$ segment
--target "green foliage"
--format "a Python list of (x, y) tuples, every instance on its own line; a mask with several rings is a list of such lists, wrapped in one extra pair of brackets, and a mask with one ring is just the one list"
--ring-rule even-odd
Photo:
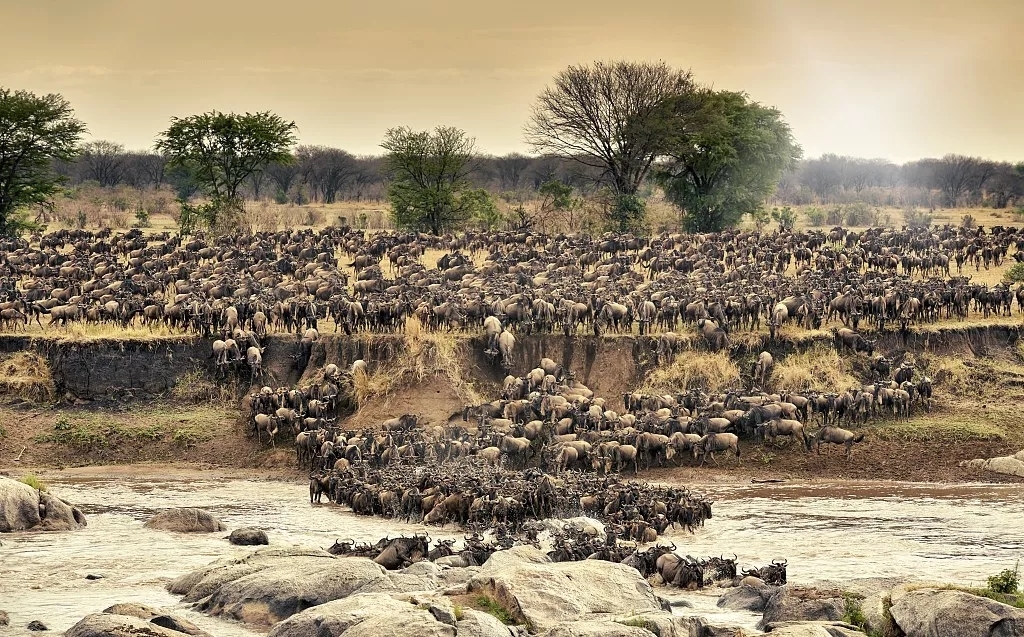
[(771, 210), (771, 219), (778, 223), (780, 230), (791, 231), (795, 227), (796, 219), (796, 214), (790, 206), (786, 206), (782, 208), (775, 207)]
[(913, 207), (909, 207), (903, 211), (905, 225), (911, 228), (927, 228), (931, 226), (933, 217), (930, 213)]
[(143, 228), (151, 227), (151, 216), (148, 210), (140, 204), (136, 210), (135, 215), (138, 227)]
[(488, 231), (492, 230), (505, 221), (505, 217), (499, 210), (493, 198), (486, 189), (467, 190), (463, 196), (467, 198), (468, 205), (470, 205), (473, 211), (473, 218), (482, 229)]
[(824, 224), (826, 213), (818, 207), (810, 207), (803, 212), (806, 217), (809, 225), (813, 227), (819, 227)]
[(862, 202), (856, 202), (849, 205), (844, 208), (845, 222), (847, 226), (867, 226), (872, 224), (874, 213), (870, 206)]
[(474, 601), (479, 609), (493, 616), (506, 625), (514, 625), (516, 622), (510, 611), (503, 606), (497, 601), (486, 595), (481, 595), (476, 597)]
[(767, 225), (772, 218), (772, 214), (764, 207), (762, 206), (750, 212), (750, 216), (757, 230), (760, 231)]
[(636, 195), (628, 194), (613, 195), (607, 207), (607, 217), (613, 228), (620, 232), (637, 232), (642, 230), (646, 208), (646, 200)]
[(477, 189), (472, 188), (469, 177), (472, 172), (475, 153), (474, 140), (455, 127), (439, 127), (432, 131), (414, 131), (407, 127), (388, 129), (381, 146), (387, 153), (385, 159), (385, 171), (389, 179), (387, 193), (392, 209), (392, 218), (399, 227), (429, 231), (438, 234), (457, 229), (474, 216), (487, 201)]
[(863, 597), (856, 594), (844, 593), (844, 614), (841, 621), (854, 626), (862, 630), (866, 628), (867, 619), (863, 612), (862, 607)]
[(1013, 595), (1018, 592), (1019, 584), (1019, 561), (1012, 570), (1005, 569), (996, 575), (989, 577), (987, 580), (989, 590), (995, 593), (1006, 595)]
[(173, 441), (187, 448), (194, 447), (201, 443), (212, 439), (212, 435), (204, 430), (194, 426), (180, 428), (175, 430), (172, 435)]
[(189, 215), (182, 214), (182, 219), (193, 224), (198, 220), (216, 231), (221, 225), (221, 216), (225, 213), (235, 213), (244, 207), (238, 190), (246, 180), (272, 162), (285, 163), (294, 160), (288, 149), (295, 143), (296, 125), (270, 112), (228, 114), (213, 111), (184, 118), (172, 118), (170, 127), (160, 134), (156, 146), (168, 159), (168, 169), (184, 171), (185, 179), (179, 194), (183, 203), (187, 197), (182, 196), (189, 186), (194, 186), (211, 200), (208, 204), (194, 207)]
[(742, 93), (708, 90), (699, 96), (695, 109), (668, 103), (661, 133), (665, 135), (664, 155), (669, 158), (658, 170), (656, 176), (668, 199), (682, 211), (682, 221), (687, 230), (699, 232), (717, 231), (735, 225), (743, 215), (755, 211), (774, 190), (783, 173), (799, 159), (801, 152), (780, 112), (751, 101)]
[(32, 474), (28, 474), (19, 478), (19, 481), (39, 491), (48, 492), (48, 487), (39, 477)]
[(85, 124), (74, 118), (70, 104), (59, 94), (49, 94), (41, 97), (27, 91), (14, 91), (0, 87), (0, 235), (18, 235), (31, 229), (27, 209), (35, 207), (52, 207), (52, 197), (59, 191), (62, 179), (51, 169), (55, 160), (71, 160), (76, 154), (80, 137), (86, 130)]
[(465, 617), (465, 613), (464, 609), (461, 605), (457, 604), (453, 604), (453, 614), (457, 622), (458, 621), (462, 621)]
[(1016, 263), (1006, 271), (1003, 276), (1003, 281), (1010, 283), (1017, 283), (1024, 282), (1024, 263)]

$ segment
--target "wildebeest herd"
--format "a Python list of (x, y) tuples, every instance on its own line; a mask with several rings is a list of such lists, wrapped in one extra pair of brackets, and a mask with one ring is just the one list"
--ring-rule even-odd
[[(258, 366), (259, 341), (270, 331), (293, 332), (303, 337), (326, 319), (345, 332), (401, 330), (413, 315), (428, 329), (485, 329), (490, 342), (488, 349), (509, 365), (516, 334), (577, 331), (661, 333), (660, 353), (671, 358), (682, 341), (673, 331), (690, 324), (704, 344), (714, 350), (728, 347), (730, 332), (768, 328), (773, 335), (787, 322), (815, 329), (834, 319), (843, 321), (843, 345), (867, 351), (871, 342), (856, 331), (862, 323), (877, 330), (948, 318), (1009, 313), (1015, 298), (1020, 310), (1024, 288), (974, 283), (961, 270), (997, 267), (1013, 247), (1016, 260), (1024, 259), (1024, 236), (1015, 228), (872, 229), (766, 233), (732, 230), (714, 234), (610, 235), (601, 236), (471, 232), (444, 236), (330, 227), (319, 231), (301, 230), (184, 239), (167, 233), (145, 236), (138, 228), (125, 233), (66, 230), (0, 243), (0, 326), (13, 331), (48, 315), (50, 328), (80, 323), (156, 326), (220, 337), (219, 361), (243, 360)], [(422, 263), (427, 249), (445, 251), (435, 264)]]

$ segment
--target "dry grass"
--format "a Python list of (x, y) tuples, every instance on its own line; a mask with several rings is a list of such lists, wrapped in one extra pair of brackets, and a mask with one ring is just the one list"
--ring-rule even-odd
[(440, 376), (446, 377), (457, 396), (467, 404), (477, 404), (484, 401), (483, 397), (477, 392), (471, 379), (464, 375), (464, 362), (466, 358), (464, 348), (468, 346), (458, 335), (440, 332), (432, 333), (424, 332), (418, 319), (411, 317), (405, 323), (404, 346), (393, 360), (382, 365), (368, 376), (360, 374), (353, 378), (358, 404), (366, 404), (371, 400), (392, 395), (402, 388), (424, 381), (431, 377)]
[(711, 392), (720, 392), (740, 385), (740, 370), (724, 351), (717, 353), (681, 352), (672, 365), (657, 369), (648, 376), (640, 391), (647, 393), (673, 393), (695, 388)]
[(50, 368), (46, 360), (33, 352), (22, 351), (14, 354), (0, 362), (0, 369), (2, 373), (0, 380), (0, 388), (5, 394), (17, 396), (26, 400), (37, 401), (51, 400), (57, 395)]
[(832, 348), (825, 345), (817, 345), (805, 351), (788, 355), (781, 361), (776, 363), (772, 376), (774, 386), (780, 390), (803, 391), (808, 389), (824, 392), (834, 392), (843, 391), (861, 385), (846, 369), (847, 365)]
[(966, 442), (972, 440), (1001, 441), (1007, 437), (1007, 414), (981, 410), (978, 414), (961, 413), (934, 413), (916, 416), (907, 421), (893, 421), (874, 428), (875, 435), (884, 440), (906, 442), (938, 441), (951, 442)]

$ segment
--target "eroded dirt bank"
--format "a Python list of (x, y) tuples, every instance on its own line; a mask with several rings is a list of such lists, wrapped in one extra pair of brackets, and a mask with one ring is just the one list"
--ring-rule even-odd
[[(249, 437), (242, 406), (252, 386), (245, 366), (219, 379), (207, 341), (193, 336), (81, 341), (0, 336), (0, 370), (8, 380), (0, 411), (0, 467), (54, 467), (151, 462), (270, 471), (280, 475), (298, 475), (290, 442), (282, 435), (272, 448)], [(1018, 328), (989, 326), (878, 335), (876, 352), (931, 361), (929, 373), (938, 372), (936, 409), (905, 424), (882, 419), (867, 426), (867, 438), (848, 461), (835, 451), (821, 456), (794, 448), (744, 444), (741, 458), (720, 458), (718, 466), (653, 468), (652, 479), (690, 483), (725, 477), (802, 479), (845, 478), (926, 481), (1021, 481), (1014, 478), (959, 467), (961, 460), (1018, 452), (1024, 439), (1016, 408), (1024, 399), (1024, 362), (1017, 348)], [(346, 368), (356, 359), (369, 361), (372, 382), (362, 408), (342, 423), (350, 429), (370, 426), (400, 413), (416, 413), (429, 423), (461, 423), (461, 407), (475, 399), (495, 399), (504, 372), (484, 356), (481, 339), (446, 335), (361, 335), (354, 337), (326, 334), (315, 344), (307, 367), (299, 370), (295, 360), (297, 337), (275, 334), (266, 343), (267, 384), (278, 386), (309, 382), (328, 361)], [(512, 373), (523, 374), (545, 356), (576, 372), (577, 378), (621, 411), (623, 394), (645, 384), (656, 367), (654, 337), (533, 335), (519, 338)], [(731, 356), (745, 378), (748, 361), (764, 348), (781, 361), (796, 353), (824, 351), (832, 341), (825, 332), (777, 342), (753, 338), (739, 345)], [(14, 357), (32, 354), (47, 368), (49, 390), (23, 393), (25, 378)], [(865, 371), (868, 357), (844, 358), (842, 365), (857, 377)], [(426, 348), (432, 352), (426, 365), (419, 353)], [(700, 352), (682, 351), (679, 358), (699, 356)], [(958, 377), (946, 368), (957, 363)]]

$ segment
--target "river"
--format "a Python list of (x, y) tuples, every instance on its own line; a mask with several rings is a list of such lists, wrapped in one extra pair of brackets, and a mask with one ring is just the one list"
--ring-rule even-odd
[[(185, 616), (217, 637), (251, 637), (255, 634), (241, 626), (190, 612), (163, 588), (170, 579), (217, 559), (245, 554), (253, 549), (228, 545), (224, 533), (204, 535), (173, 534), (142, 528), (145, 520), (164, 508), (190, 506), (211, 510), (230, 528), (253, 526), (267, 530), (272, 546), (330, 546), (336, 538), (368, 540), (425, 530), (422, 526), (354, 515), (332, 505), (310, 506), (305, 485), (272, 480), (189, 478), (56, 478), (48, 480), (51, 491), (82, 509), (89, 521), (85, 529), (69, 533), (17, 533), (0, 536), (0, 609), (10, 612), (10, 635), (31, 634), (23, 629), (30, 620), (41, 620), (53, 631), (64, 631), (83, 616), (119, 602), (141, 602)], [(772, 559), (787, 559), (790, 582), (804, 583), (867, 577), (908, 577), (982, 585), (986, 576), (1013, 566), (1024, 553), (1024, 485), (923, 485), (900, 483), (805, 483), (761, 485), (710, 485), (697, 489), (715, 500), (712, 519), (693, 535), (678, 530), (666, 536), (682, 554), (701, 556), (737, 553), (741, 566), (763, 565)], [(756, 616), (718, 612), (711, 597), (690, 596), (695, 610), (720, 622), (754, 625)], [(431, 528), (434, 538), (448, 534)]]

